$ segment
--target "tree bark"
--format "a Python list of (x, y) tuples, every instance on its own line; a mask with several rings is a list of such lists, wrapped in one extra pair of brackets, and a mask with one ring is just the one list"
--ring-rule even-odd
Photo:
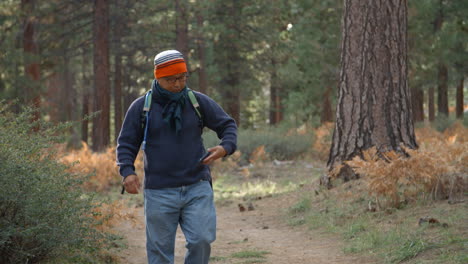
[[(35, 25), (36, 23), (34, 15), (36, 14), (35, 12), (36, 0), (21, 0), (21, 9), (27, 17), (24, 17), (23, 34), (23, 48), (25, 55), (25, 75), (31, 80), (26, 86), (25, 94), (26, 96), (26, 105), (31, 105), (34, 107), (33, 120), (38, 120), (40, 117), (40, 113), (41, 101), (39, 89), (40, 74), (39, 59), (39, 49), (36, 40), (36, 30)], [(38, 126), (34, 129), (37, 130)]]
[(50, 118), (49, 120), (54, 123), (58, 123), (63, 120), (61, 120), (61, 110), (63, 106), (63, 102), (64, 102), (62, 94), (63, 89), (64, 85), (62, 75), (56, 72), (51, 73), (46, 80), (46, 84), (47, 90), (46, 97), (44, 103), (44, 107)]
[(202, 93), (207, 94), (208, 85), (207, 82), (206, 64), (205, 47), (205, 41), (202, 28), (203, 28), (203, 19), (204, 21), (202, 14), (199, 13), (197, 16), (198, 33), (197, 46), (197, 50), (199, 62), (200, 63), (198, 71), (198, 90)]
[(82, 84), (83, 82), (82, 93), (82, 114), (81, 119), (82, 117), (81, 136), (81, 140), (87, 144), (89, 144), (89, 121), (86, 117), (90, 114), (90, 111), (92, 104), (90, 96), (90, 84), (91, 82), (89, 78), (86, 73), (86, 68), (89, 62), (86, 56), (87, 55), (83, 55), (82, 62), (82, 71), (83, 77)]
[(321, 112), (321, 124), (323, 124), (329, 122), (333, 122), (333, 112), (330, 98), (330, 94), (332, 91), (332, 90), (331, 86), (328, 86), (325, 91), (323, 95), (323, 100)]
[(461, 77), (459, 84), (457, 87), (456, 96), (456, 118), (461, 119), (465, 118), (464, 117), (464, 77)]
[(411, 95), (412, 103), (413, 122), (423, 122), (424, 120), (424, 91), (417, 87), (412, 90), (412, 93)]
[[(370, 148), (375, 146), (378, 152), (396, 151), (400, 153), (404, 153), (401, 145), (412, 149), (417, 148), (413, 126), (410, 95), (408, 87), (407, 46), (407, 1), (391, 0), (345, 0), (342, 30), (342, 43), (341, 66), (338, 101), (336, 111), (336, 121), (328, 163), (330, 172), (337, 166)], [(347, 179), (356, 177), (344, 166), (338, 176)]]
[(220, 79), (219, 85), (221, 86), (219, 90), (222, 97), (222, 102), (226, 111), (236, 122), (239, 127), (240, 125), (240, 108), (241, 90), (240, 81), (244, 69), (241, 68), (245, 65), (245, 63), (241, 55), (241, 43), (237, 40), (241, 39), (241, 30), (239, 25), (239, 21), (242, 20), (241, 13), (242, 7), (240, 1), (233, 0), (220, 5), (218, 11), (225, 18), (219, 23), (226, 28), (220, 32), (219, 39), (214, 45), (214, 50), (217, 55), (215, 58), (215, 64), (219, 65)]
[(110, 93), (109, 64), (109, 41), (108, 37), (109, 29), (109, 5), (108, 0), (95, 0), (94, 21), (93, 30), (94, 36), (94, 111), (100, 111), (99, 115), (93, 120), (92, 147), (93, 151), (102, 151), (109, 145), (110, 137)]
[(448, 107), (448, 70), (445, 64), (441, 63), (440, 62), (438, 69), (438, 91), (437, 95), (438, 101), (437, 107), (438, 105), (438, 113), (443, 115), (448, 116), (449, 112)]
[(115, 61), (114, 70), (114, 104), (114, 141), (117, 145), (117, 140), (121, 129), (123, 117), (122, 99), (122, 85), (123, 81), (122, 74), (122, 60), (121, 41), (123, 25), (125, 22), (125, 16), (116, 16), (117, 20), (114, 24), (115, 53), (116, 53), (114, 57)]
[(435, 119), (435, 90), (432, 86), (428, 91), (428, 105), (429, 117), (429, 121), (433, 122)]
[(179, 0), (175, 0), (176, 10), (176, 49), (183, 54), (188, 70), (190, 71), (189, 62), (189, 58), (188, 35), (188, 8), (187, 1)]
[[(235, 89), (228, 89), (225, 94), (226, 97), (227, 95), (227, 103), (226, 112), (235, 120), (237, 125), (239, 126), (240, 122), (240, 95), (239, 90)], [(238, 82), (237, 81), (232, 81), (235, 82), (229, 85), (230, 87), (234, 87), (239, 84), (233, 84)]]
[(278, 124), (282, 121), (283, 117), (283, 109), (281, 91), (281, 87), (276, 70), (277, 70), (275, 66), (276, 62), (273, 57), (271, 60), (271, 69), (270, 76), (271, 74), (270, 85), (270, 125), (274, 125)]
[(117, 139), (119, 135), (122, 124), (123, 117), (122, 112), (123, 112), (122, 105), (122, 56), (120, 55), (116, 55), (115, 58), (115, 68), (114, 91), (114, 130), (115, 134), (114, 137), (115, 141), (117, 144)]
[(89, 109), (90, 101), (89, 94), (88, 92), (84, 92), (82, 96), (82, 120), (83, 118), (81, 129), (81, 140), (87, 144), (88, 144), (88, 135), (89, 123), (88, 119), (84, 119), (85, 117), (89, 115)]

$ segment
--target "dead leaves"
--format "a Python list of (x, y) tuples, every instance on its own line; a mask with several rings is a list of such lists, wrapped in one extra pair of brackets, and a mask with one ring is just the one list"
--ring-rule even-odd
[[(410, 157), (406, 157), (394, 151), (379, 153), (375, 147), (363, 152), (361, 156), (354, 157), (351, 161), (345, 163), (352, 167), (358, 174), (363, 175), (368, 187), (369, 192), (378, 199), (385, 200), (389, 206), (398, 207), (403, 201), (416, 199), (422, 196), (426, 198), (443, 199), (462, 193), (468, 189), (468, 136), (468, 129), (458, 126), (449, 132), (441, 133), (424, 128), (416, 134), (426, 136), (419, 139), (421, 146), (419, 150), (403, 149)], [(342, 166), (336, 167), (331, 173), (340, 171)]]

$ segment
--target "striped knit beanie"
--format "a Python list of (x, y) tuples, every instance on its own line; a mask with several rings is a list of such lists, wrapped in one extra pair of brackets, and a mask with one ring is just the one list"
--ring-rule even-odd
[(163, 77), (174, 75), (181, 73), (187, 72), (186, 64), (182, 54), (176, 50), (166, 50), (156, 55), (154, 61), (154, 74), (156, 79)]

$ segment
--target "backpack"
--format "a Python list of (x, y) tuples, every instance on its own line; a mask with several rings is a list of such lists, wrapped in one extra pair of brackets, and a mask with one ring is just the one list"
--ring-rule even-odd
[[(144, 134), (142, 146), (142, 150), (145, 150), (146, 146), (147, 133), (148, 129), (149, 119), (149, 114), (151, 106), (152, 100), (152, 91), (151, 89), (146, 93), (145, 98), (144, 106), (143, 108), (141, 122), (142, 120), (142, 127), (144, 130)], [(188, 96), (193, 107), (199, 119), (201, 127), (203, 127), (203, 120), (200, 106), (192, 89), (187, 88), (188, 90)]]

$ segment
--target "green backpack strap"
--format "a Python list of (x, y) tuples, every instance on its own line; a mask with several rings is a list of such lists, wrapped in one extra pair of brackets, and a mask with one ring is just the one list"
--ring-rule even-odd
[(145, 98), (145, 100), (143, 109), (142, 118), (142, 127), (144, 128), (144, 132), (142, 146), (142, 150), (145, 150), (146, 148), (147, 135), (148, 131), (148, 127), (151, 103), (152, 101), (152, 90), (150, 90), (146, 93)]
[[(146, 93), (145, 98), (144, 105), (142, 115), (142, 127), (144, 130), (142, 149), (145, 150), (146, 146), (147, 137), (150, 115), (150, 110), (152, 102), (152, 90), (150, 90)], [(194, 93), (191, 89), (187, 88), (188, 89), (188, 93), (189, 99), (194, 108), (194, 109), (197, 114), (199, 118), (201, 127), (203, 127), (203, 122), (200, 105), (199, 104)]]
[(145, 97), (145, 101), (143, 109), (143, 112), (149, 112), (151, 106), (152, 98), (152, 90), (150, 90), (146, 93)]
[(188, 95), (191, 102), (196, 112), (200, 119), (202, 119), (201, 110), (200, 106), (193, 91), (194, 90), (192, 90), (188, 88)]

